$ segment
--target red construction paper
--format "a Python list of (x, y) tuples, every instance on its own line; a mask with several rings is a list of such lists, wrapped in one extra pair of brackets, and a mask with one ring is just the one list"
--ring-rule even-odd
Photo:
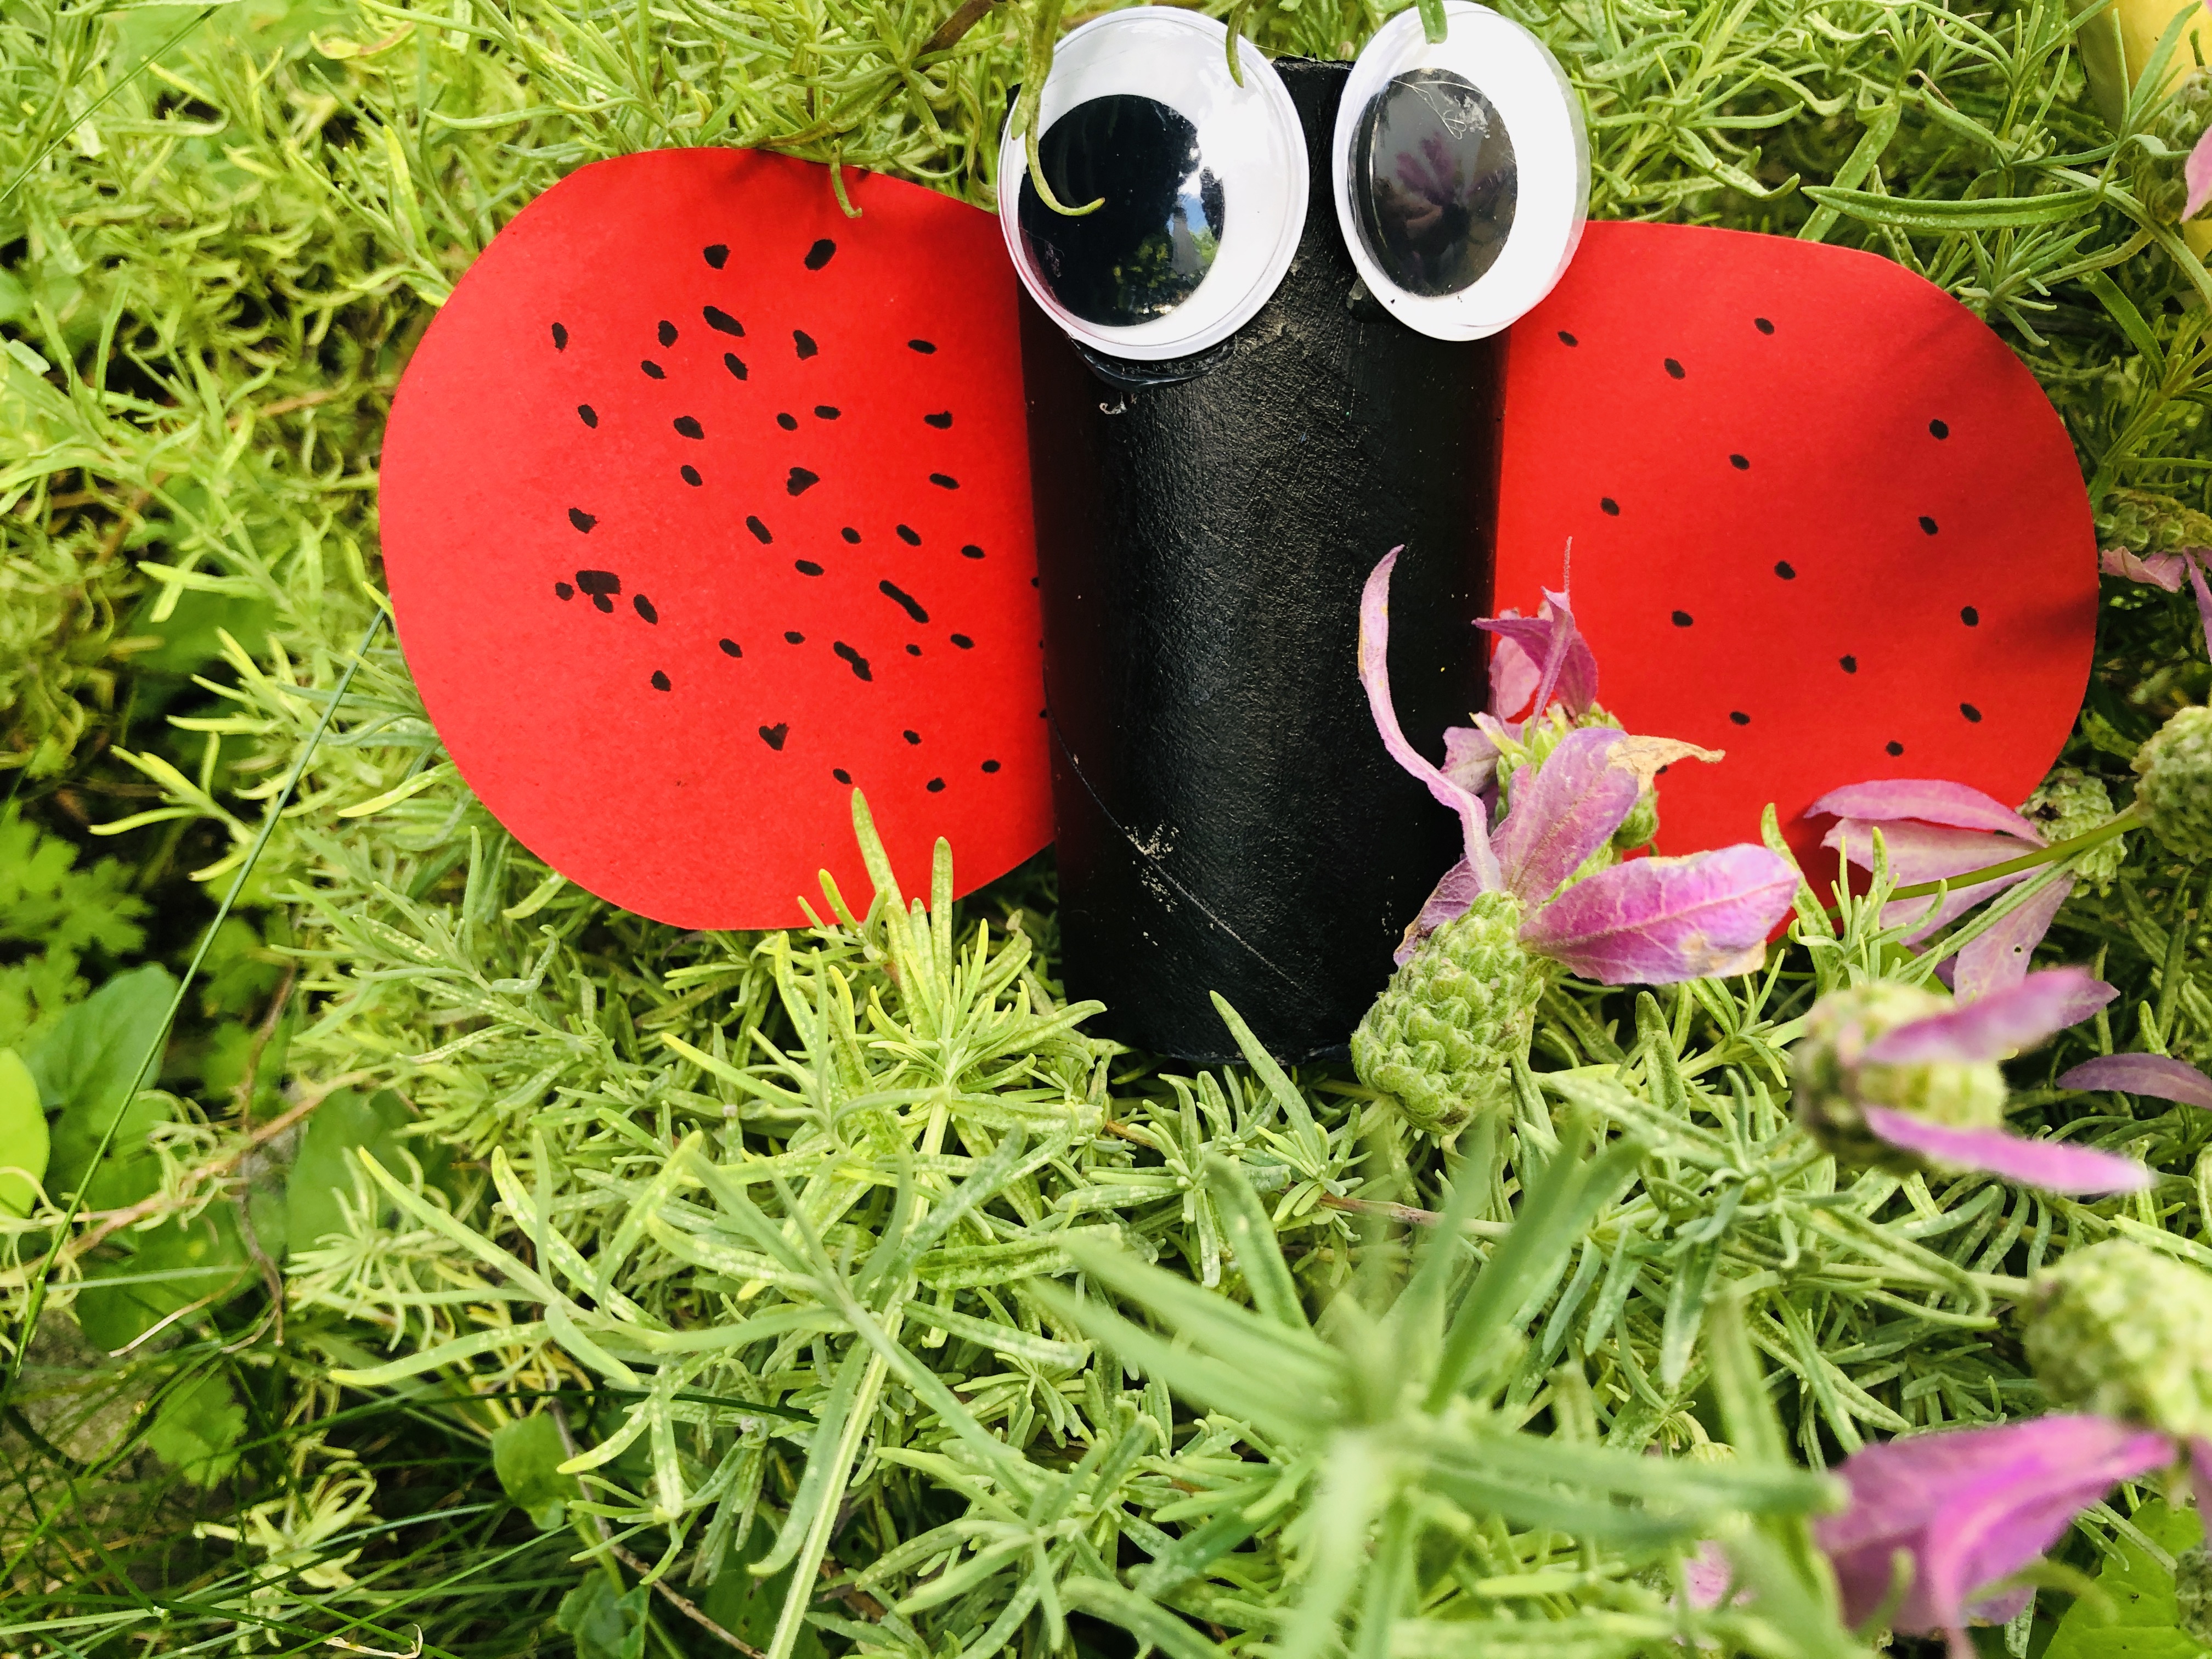
[(912, 184), (847, 172), (855, 218), (842, 212), (824, 167), (761, 153), (703, 149), (641, 154), (583, 167), (526, 208), (464, 276), (416, 352), (396, 397), (382, 461), (382, 542), (402, 644), (433, 721), (470, 787), (531, 851), (599, 896), (681, 927), (728, 928), (798, 925), (827, 867), (854, 904), (870, 890), (851, 831), (850, 786), (862, 787), (902, 884), (925, 891), (933, 841), (948, 838), (963, 889), (1000, 874), (1051, 839), (1015, 281), (994, 217)]
[(1962, 306), (1905, 268), (1871, 254), (1766, 235), (1642, 223), (1592, 223), (1560, 285), (1514, 329), (1509, 349), (1497, 603), (1533, 615), (1545, 588), (1570, 581), (1574, 610), (1600, 663), (1599, 699), (1632, 730), (1724, 749), (1722, 764), (1673, 766), (1661, 784), (1661, 850), (1677, 854), (1758, 837), (1760, 810), (1771, 800), (1808, 870), (1833, 870), (1803, 809), (1829, 788), (1881, 777), (1950, 779), (2016, 804), (2039, 784), (2072, 728), (2092, 658), (2099, 576), (2090, 508), (2068, 434), (2033, 379), (2001, 340)]

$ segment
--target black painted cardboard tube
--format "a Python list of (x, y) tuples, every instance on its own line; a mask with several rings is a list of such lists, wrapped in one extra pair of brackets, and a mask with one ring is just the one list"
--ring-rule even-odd
[(1306, 222), (1294, 265), (1264, 308), (1222, 348), (1178, 365), (1117, 362), (1079, 352), (1040, 310), (1024, 301), (1024, 352), (1045, 641), (1066, 991), (1108, 1004), (1097, 1028), (1145, 1050), (1203, 1062), (1237, 1053), (1207, 993), (1224, 994), (1278, 1058), (1336, 1055), (1391, 970), (1391, 951), (1436, 880), (1458, 855), (1457, 822), (1383, 750), (1355, 673), (1358, 594), (1375, 562), (1403, 543), (1392, 590), (1391, 683), (1401, 723), (1416, 745), (1440, 758), (1442, 730), (1484, 706), (1485, 650), (1471, 620), (1490, 611), (1504, 342), (1440, 343), (1399, 324), (1359, 285), (1331, 206), (1328, 150), (1347, 64), (1277, 60), (1305, 131), (1312, 181)]

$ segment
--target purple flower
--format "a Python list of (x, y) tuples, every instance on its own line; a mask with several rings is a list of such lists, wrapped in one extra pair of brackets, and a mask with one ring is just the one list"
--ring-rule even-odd
[(1857, 1624), (1878, 1614), (1893, 1595), (1897, 1552), (1910, 1558), (1910, 1584), (1889, 1622), (1899, 1632), (1947, 1634), (1954, 1659), (1972, 1659), (1975, 1650), (1965, 1630), (1969, 1616), (1996, 1621), (2011, 1617), (2025, 1601), (2024, 1589), (1990, 1595), (1986, 1591), (2039, 1557), (2062, 1536), (2076, 1515), (2118, 1485), (2175, 1462), (2184, 1449), (2173, 1437), (2094, 1415), (2068, 1414), (1994, 1426), (1918, 1435), (1861, 1449), (1836, 1469), (1851, 1495), (1844, 1511), (1814, 1522), (1815, 1538), (1833, 1563), (1847, 1620)]
[(2006, 1087), (1996, 1063), (2093, 1014), (2118, 993), (2076, 967), (2027, 975), (2020, 983), (1972, 1001), (1954, 1002), (1916, 987), (1881, 981), (1823, 996), (1808, 1016), (1806, 1036), (1793, 1053), (1793, 1106), (1801, 1126), (1835, 1155), (1853, 1162), (1909, 1169), (1925, 1164), (1982, 1172), (2057, 1192), (2100, 1194), (2147, 1186), (2150, 1173), (2134, 1161), (2096, 1149), (2014, 1135), (2002, 1126)]
[[(2033, 823), (1977, 789), (1941, 780), (1892, 780), (1852, 785), (1828, 793), (1807, 809), (1807, 817), (1833, 815), (1838, 820), (1822, 841), (1850, 864), (1871, 869), (1873, 830), (1881, 829), (1891, 876), (1899, 887), (1948, 879), (2038, 851), (2047, 844)], [(2021, 982), (2033, 951), (2075, 884), (2073, 873), (2060, 877), (1964, 946), (1952, 970), (1952, 984), (1963, 998), (1975, 999)], [(1972, 907), (2036, 873), (2028, 870), (1948, 890), (1940, 905), (1927, 898), (1893, 901), (1882, 911), (1884, 926), (1912, 925), (1903, 942), (1916, 945)]]
[[(2100, 572), (2176, 592), (2185, 579), (2191, 583), (2208, 639), (2212, 639), (2212, 586), (2208, 586), (2204, 568), (2206, 560), (2212, 559), (2212, 548), (2192, 547), (2139, 555), (2123, 546), (2102, 550), (2100, 561)], [(2212, 186), (2212, 152), (2206, 148), (2212, 132), (2210, 129), (2192, 150), (2190, 164), (2191, 203), (2200, 206), (2198, 168), (2205, 168), (2204, 184)]]
[(2198, 1069), (2166, 1055), (2125, 1054), (2102, 1056), (2075, 1066), (2057, 1079), (2060, 1088), (2081, 1091), (2113, 1091), (2154, 1097), (2212, 1109), (2212, 1079)]
[[(1411, 927), (1395, 959), (1402, 965), (1430, 932), (1467, 912), (1478, 894), (1507, 892), (1523, 906), (1521, 944), (1583, 975), (1608, 983), (1668, 983), (1696, 977), (1752, 971), (1764, 961), (1767, 935), (1789, 911), (1799, 879), (1793, 865), (1762, 847), (1739, 845), (1686, 858), (1636, 859), (1571, 881), (1626, 818), (1659, 766), (1703, 752), (1692, 745), (1595, 726), (1568, 732), (1539, 767), (1516, 780), (1511, 811), (1494, 833), (1464, 763), (1443, 770), (1415, 750), (1401, 732), (1393, 708), (1387, 668), (1389, 585), (1396, 549), (1371, 574), (1363, 591), (1358, 668), (1378, 730), (1389, 753), (1461, 818), (1466, 856), (1446, 873)], [(1595, 695), (1595, 664), (1574, 628), (1564, 595), (1552, 595), (1550, 620), (1504, 618), (1487, 625), (1527, 648), (1534, 642), (1545, 652), (1535, 693), (1538, 712), (1563, 684), (1572, 698)]]

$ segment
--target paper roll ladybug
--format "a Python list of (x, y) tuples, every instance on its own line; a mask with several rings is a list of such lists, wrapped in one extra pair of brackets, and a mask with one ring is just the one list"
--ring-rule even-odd
[(2016, 800), (2038, 783), (2071, 728), (2093, 647), (2097, 574), (2089, 508), (2066, 432), (2025, 368), (1968, 310), (1887, 259), (1815, 243), (1701, 228), (1582, 222), (1587, 165), (1574, 96), (1535, 39), (1486, 8), (1450, 0), (1443, 43), (1401, 13), (1348, 65), (1229, 55), (1221, 24), (1166, 8), (1109, 13), (1062, 40), (1031, 132), (1008, 131), (1000, 218), (894, 179), (846, 173), (848, 217), (823, 167), (757, 151), (653, 151), (584, 167), (521, 211), (463, 277), (415, 355), (395, 399), (382, 464), (383, 549), (404, 650), (452, 758), (489, 809), (538, 857), (606, 900), (691, 928), (796, 926), (822, 871), (864, 892), (849, 803), (862, 789), (902, 884), (921, 887), (936, 838), (949, 839), (964, 890), (1058, 841), (1067, 988), (1108, 1001), (1105, 1030), (1154, 1052), (1206, 1060), (1229, 1051), (1206, 993), (1224, 994), (1282, 1057), (1340, 1052), (1455, 842), (1455, 824), (1383, 752), (1353, 672), (1358, 587), (1381, 554), (1399, 544), (1390, 666), (1401, 720), (1430, 754), (1485, 701), (1486, 638), (1470, 623), (1568, 583), (1610, 708), (1630, 729), (1724, 749), (1728, 761), (1666, 779), (1658, 849), (1674, 854), (1753, 837), (1769, 801), (1803, 854), (1819, 840), (1799, 814), (1826, 789), (1879, 776), (1948, 778)]

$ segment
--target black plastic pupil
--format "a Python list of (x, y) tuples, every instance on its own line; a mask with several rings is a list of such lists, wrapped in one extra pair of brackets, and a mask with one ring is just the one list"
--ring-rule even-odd
[(1020, 187), (1018, 221), (1031, 268), (1059, 303), (1084, 320), (1109, 326), (1134, 325), (1165, 314), (1190, 297), (1212, 266), (1222, 234), (1226, 206), (1222, 184), (1203, 163), (1195, 125), (1171, 106), (1140, 95), (1116, 94), (1091, 100), (1066, 112), (1043, 133), (1037, 146), (1042, 173), (1062, 206), (1074, 209), (1103, 199), (1096, 211), (1079, 216), (1056, 213), (1043, 202), (1025, 170)]
[(1449, 70), (1425, 69), (1401, 73), (1370, 102), (1363, 114), (1352, 159), (1359, 225), (1370, 255), (1395, 284), (1414, 295), (1436, 296), (1456, 293), (1473, 284), (1495, 264), (1511, 228), (1517, 200), (1517, 171), (1512, 140), (1497, 108), (1474, 84)]

